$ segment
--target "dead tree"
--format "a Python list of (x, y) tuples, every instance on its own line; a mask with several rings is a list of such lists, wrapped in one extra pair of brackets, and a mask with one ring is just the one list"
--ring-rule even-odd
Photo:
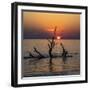
[(55, 45), (55, 41), (56, 31), (56, 26), (54, 32), (54, 33), (51, 39), (52, 40), (48, 40), (49, 44), (48, 42), (49, 51), (49, 55), (51, 59), (52, 57), (52, 51)]
[(61, 42), (60, 44), (61, 46), (63, 51), (62, 54), (63, 57), (66, 57), (68, 53), (69, 52), (65, 49), (63, 44)]
[(53, 49), (55, 46), (55, 42), (56, 30), (56, 26), (52, 37), (50, 41), (50, 39), (48, 40), (49, 44), (48, 42), (49, 51), (48, 51), (50, 59), (50, 66), (49, 64), (50, 68), (50, 71), (52, 71), (52, 57), (53, 57), (52, 53)]

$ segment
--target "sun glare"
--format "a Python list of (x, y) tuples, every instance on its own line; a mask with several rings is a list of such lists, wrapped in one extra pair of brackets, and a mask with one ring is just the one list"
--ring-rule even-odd
[(57, 39), (60, 40), (62, 38), (59, 36), (57, 36)]

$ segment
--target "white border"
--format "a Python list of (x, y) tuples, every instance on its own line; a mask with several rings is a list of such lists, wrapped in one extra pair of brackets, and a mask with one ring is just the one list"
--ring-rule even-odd
[[(73, 9), (69, 8), (71, 9), (67, 8), (68, 9), (64, 8), (60, 8), (44, 7), (28, 6), (18, 6), (18, 84), (25, 84), (40, 83), (55, 82), (71, 81), (74, 81), (85, 80), (85, 10), (81, 9)], [(81, 55), (80, 60), (80, 75), (75, 75), (59, 76), (53, 76), (37, 77), (29, 77), (21, 79), (21, 39), (22, 41), (21, 36), (21, 30), (22, 32), (21, 27), (21, 10), (24, 10), (22, 9), (27, 10), (41, 10), (45, 11), (43, 10), (48, 11), (57, 11), (61, 12), (59, 11), (72, 12), (77, 12), (82, 13), (80, 17), (80, 35), (81, 33), (80, 38), (81, 38), (80, 41), (80, 48), (83, 48), (81, 49), (80, 50), (80, 57)]]

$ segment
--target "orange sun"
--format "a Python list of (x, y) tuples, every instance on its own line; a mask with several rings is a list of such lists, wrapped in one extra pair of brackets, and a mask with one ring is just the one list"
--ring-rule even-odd
[(57, 39), (60, 40), (62, 38), (59, 36), (57, 36)]

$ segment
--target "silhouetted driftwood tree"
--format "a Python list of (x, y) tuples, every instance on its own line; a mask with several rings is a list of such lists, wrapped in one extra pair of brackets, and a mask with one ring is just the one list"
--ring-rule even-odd
[[(24, 59), (33, 58), (41, 59), (44, 58), (50, 58), (50, 66), (52, 63), (52, 58), (61, 57), (65, 58), (63, 57), (67, 58), (65, 57), (73, 57), (69, 55), (68, 56), (68, 52), (64, 47), (64, 46), (60, 41), (60, 45), (62, 48), (62, 54), (61, 55), (55, 54), (53, 54), (53, 50), (56, 44), (55, 40), (56, 36), (56, 31), (57, 27), (56, 26), (53, 32), (53, 34), (51, 38), (52, 39), (48, 39), (48, 54), (46, 54), (46, 55), (41, 53), (36, 47), (33, 47), (33, 49), (34, 53), (31, 53), (29, 50), (29, 56), (25, 56)], [(35, 52), (37, 54), (34, 54)]]
[(48, 43), (49, 41), (48, 45), (49, 51), (48, 51), (50, 58), (50, 71), (52, 71), (52, 59), (53, 55), (52, 52), (55, 46), (55, 42), (56, 32), (57, 27), (55, 27), (52, 38), (51, 37), (51, 41), (49, 38)]
[(25, 59), (32, 58), (38, 58), (39, 59), (44, 58), (44, 55), (39, 52), (41, 51), (38, 51), (36, 47), (33, 47), (34, 52), (38, 55), (32, 54), (29, 50), (28, 52), (29, 56), (28, 57), (24, 57)]
[(53, 49), (55, 46), (55, 42), (56, 30), (57, 27), (55, 27), (53, 35), (50, 41), (50, 38), (48, 41), (49, 43), (48, 44), (49, 52), (48, 50), (50, 58), (52, 58), (53, 55), (52, 54)]

